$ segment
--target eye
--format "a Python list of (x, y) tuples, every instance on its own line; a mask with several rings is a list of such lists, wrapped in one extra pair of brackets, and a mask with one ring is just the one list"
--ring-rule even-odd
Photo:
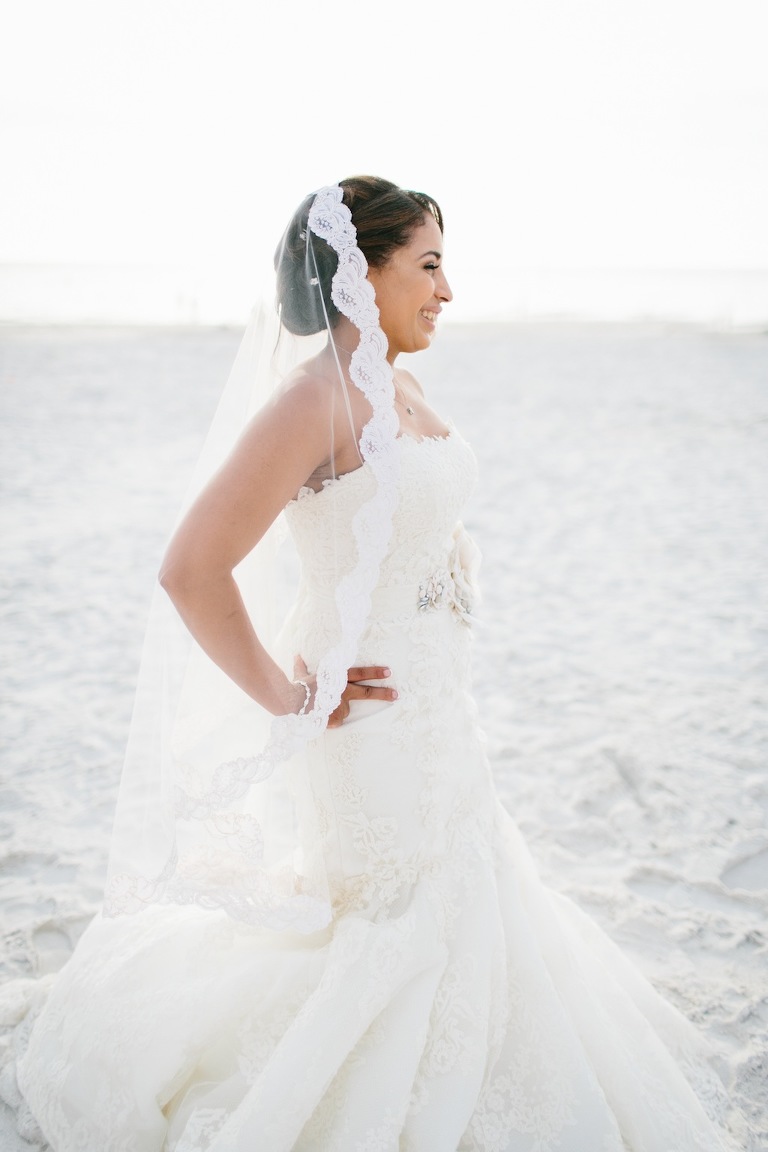
[(424, 266), (426, 270), (435, 271), (440, 267), (435, 263), (428, 263)]

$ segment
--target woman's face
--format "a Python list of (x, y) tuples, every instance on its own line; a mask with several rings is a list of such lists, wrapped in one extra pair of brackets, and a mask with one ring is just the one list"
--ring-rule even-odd
[(391, 364), (399, 353), (410, 353), (428, 348), (436, 329), (437, 317), (443, 304), (452, 300), (452, 294), (442, 269), (442, 235), (436, 222), (431, 215), (425, 215), (424, 223), (415, 230), (408, 244), (396, 250), (382, 269), (370, 268), (367, 277), (373, 285), (380, 314), (380, 325), (388, 340), (389, 348), (387, 357)]

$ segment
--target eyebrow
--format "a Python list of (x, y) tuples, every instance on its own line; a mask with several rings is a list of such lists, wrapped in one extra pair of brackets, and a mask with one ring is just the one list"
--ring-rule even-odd
[(439, 259), (443, 258), (440, 252), (435, 250), (431, 250), (422, 254), (418, 259), (422, 259), (427, 256), (433, 256)]

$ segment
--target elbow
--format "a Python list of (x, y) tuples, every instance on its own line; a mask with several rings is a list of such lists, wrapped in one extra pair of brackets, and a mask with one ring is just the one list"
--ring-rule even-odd
[(174, 555), (173, 550), (169, 550), (163, 558), (158, 574), (158, 582), (174, 603), (184, 596), (194, 581), (193, 565), (178, 555)]
[(157, 579), (160, 585), (169, 596), (173, 600), (178, 592), (181, 582), (179, 572), (177, 567), (169, 563), (164, 559), (159, 570)]
[(186, 554), (178, 555), (169, 552), (162, 561), (158, 575), (158, 582), (179, 610), (184, 606), (191, 606), (214, 591), (219, 591), (228, 578), (232, 579), (231, 571), (225, 572), (219, 565), (213, 566), (198, 556)]

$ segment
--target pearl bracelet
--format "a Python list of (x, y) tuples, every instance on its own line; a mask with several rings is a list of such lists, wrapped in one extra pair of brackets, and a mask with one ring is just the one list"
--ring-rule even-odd
[(293, 684), (304, 688), (305, 692), (305, 699), (300, 711), (296, 714), (300, 716), (304, 715), (311, 698), (311, 689), (305, 680), (297, 679), (292, 681)]

